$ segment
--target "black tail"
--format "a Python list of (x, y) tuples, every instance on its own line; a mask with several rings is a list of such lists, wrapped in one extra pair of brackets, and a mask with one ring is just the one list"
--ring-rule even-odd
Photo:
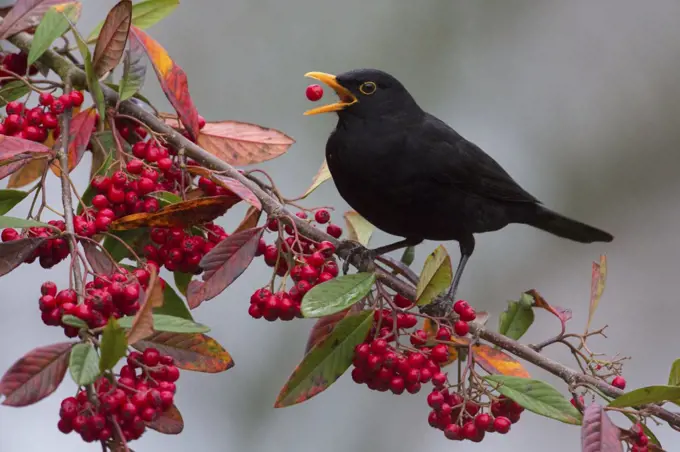
[(560, 237), (582, 243), (603, 242), (610, 242), (614, 239), (611, 234), (583, 223), (568, 218), (551, 210), (539, 205), (536, 210), (530, 221), (525, 222), (528, 224), (535, 227)]

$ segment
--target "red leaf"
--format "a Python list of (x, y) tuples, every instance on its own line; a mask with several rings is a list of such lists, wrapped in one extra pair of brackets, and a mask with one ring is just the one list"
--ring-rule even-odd
[(127, 342), (131, 345), (153, 334), (153, 308), (162, 307), (164, 299), (163, 290), (159, 282), (159, 278), (156, 272), (155, 267), (151, 267), (151, 273), (148, 286), (141, 307), (133, 319), (131, 327), (127, 334)]
[(224, 121), (220, 122), (208, 122), (200, 132), (197, 143), (207, 151), (228, 163), (239, 166), (259, 163), (270, 160), (284, 154), (295, 141), (284, 133), (274, 129), (264, 127), (259, 125), (235, 121)]
[(182, 123), (191, 136), (195, 139), (198, 135), (199, 130), (198, 123), (198, 114), (190, 95), (188, 88), (188, 81), (185, 72), (169, 56), (166, 50), (156, 41), (139, 28), (132, 26), (130, 38), (137, 41), (142, 45), (152, 64), (156, 73), (164, 93), (177, 112)]
[(0, 135), (0, 179), (1, 179), (16, 171), (27, 163), (32, 159), (38, 156), (43, 156), (51, 154), (52, 150), (44, 145), (20, 138), (3, 135)]
[(572, 312), (570, 309), (557, 306), (552, 306), (534, 289), (525, 292), (534, 298), (534, 304), (535, 306), (546, 310), (556, 316), (560, 320), (562, 327), (562, 331), (564, 332), (566, 328), (566, 322), (572, 318)]
[(214, 173), (213, 178), (217, 184), (229, 190), (235, 194), (240, 198), (254, 207), (259, 210), (263, 209), (260, 201), (251, 190), (235, 179), (215, 174)]
[(75, 168), (82, 158), (92, 135), (95, 124), (97, 112), (94, 108), (88, 108), (72, 118), (69, 129), (69, 140), (68, 171), (70, 172)]
[(0, 243), (0, 276), (7, 274), (23, 263), (26, 259), (30, 257), (37, 248), (48, 239), (44, 237), (29, 237), (8, 242)]
[(623, 447), (621, 442), (619, 429), (615, 426), (601, 406), (597, 404), (592, 404), (585, 409), (583, 417), (581, 434), (582, 448), (582, 452), (623, 452)]
[(0, 394), (5, 395), (2, 405), (18, 407), (34, 404), (53, 393), (57, 388), (63, 379), (69, 363), (69, 357), (73, 342), (63, 342), (34, 349), (15, 362), (0, 380)]
[(189, 307), (193, 310), (204, 301), (212, 299), (220, 293), (242, 274), (252, 261), (264, 229), (260, 227), (235, 233), (221, 242), (202, 258), (200, 265), (204, 270), (203, 277), (204, 282), (193, 281), (188, 285), (187, 295)]
[(135, 343), (133, 347), (141, 351), (151, 347), (158, 349), (162, 354), (172, 356), (177, 367), (187, 370), (208, 373), (217, 373), (225, 371), (234, 366), (233, 360), (229, 353), (214, 339), (204, 334), (195, 334), (160, 332)]
[(184, 424), (181, 414), (175, 405), (173, 404), (170, 408), (163, 412), (153, 421), (147, 424), (149, 428), (164, 434), (174, 435), (183, 432)]
[(3, 22), (0, 26), (0, 39), (4, 39), (17, 33), (37, 25), (40, 21), (42, 17), (50, 7), (64, 2), (67, 0), (18, 0), (5, 17)]
[(115, 265), (104, 252), (100, 250), (98, 246), (91, 242), (83, 241), (81, 243), (87, 259), (95, 273), (102, 275), (109, 275), (113, 273), (115, 269)]
[(98, 37), (93, 55), (93, 67), (98, 77), (100, 77), (107, 72), (117, 66), (124, 53), (132, 18), (132, 4), (130, 0), (120, 0), (109, 12)]

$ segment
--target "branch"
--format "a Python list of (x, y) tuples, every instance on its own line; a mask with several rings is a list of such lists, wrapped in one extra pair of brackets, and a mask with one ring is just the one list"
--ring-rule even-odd
[[(341, 242), (288, 212), (282, 204), (249, 178), (240, 173), (237, 169), (213, 155), (187, 139), (153, 115), (131, 101), (127, 100), (119, 103), (119, 109), (122, 113), (133, 117), (144, 123), (153, 131), (164, 135), (170, 145), (178, 149), (183, 149), (186, 155), (209, 169), (219, 171), (223, 174), (240, 182), (252, 191), (262, 203), (263, 209), (269, 216), (279, 217), (284, 221), (292, 221), (301, 234), (317, 242), (328, 241), (337, 246)], [(624, 392), (596, 378), (581, 373), (542, 355), (531, 348), (505, 336), (486, 329), (484, 326), (470, 322), (470, 333), (491, 343), (559, 377), (569, 385), (585, 384), (596, 387), (605, 395), (615, 399)], [(52, 50), (47, 50), (40, 59), (42, 63), (49, 67), (63, 78), (69, 77), (72, 82), (80, 86), (86, 86), (86, 74), (73, 63)], [(399, 293), (411, 299), (415, 299), (415, 288), (382, 269), (376, 268), (377, 278), (384, 284)], [(673, 413), (657, 405), (653, 404), (641, 407), (669, 423), (673, 428), (680, 429), (680, 414)], [(29, 52), (32, 42), (32, 36), (23, 32), (8, 38), (10, 42), (25, 52)], [(107, 104), (115, 107), (119, 101), (117, 93), (106, 85), (101, 85)], [(357, 253), (350, 263), (361, 271), (368, 270), (362, 266)], [(347, 257), (347, 252), (339, 252), (338, 256), (344, 261)], [(450, 304), (452, 300), (441, 301)]]

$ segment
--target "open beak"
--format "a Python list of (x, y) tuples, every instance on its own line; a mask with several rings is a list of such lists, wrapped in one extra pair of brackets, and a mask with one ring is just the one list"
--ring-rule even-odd
[(335, 103), (311, 109), (305, 112), (304, 115), (313, 115), (330, 112), (339, 111), (344, 109), (358, 102), (357, 98), (347, 89), (338, 83), (336, 76), (321, 72), (308, 72), (304, 76), (318, 80), (324, 83), (334, 90), (340, 99), (340, 101)]

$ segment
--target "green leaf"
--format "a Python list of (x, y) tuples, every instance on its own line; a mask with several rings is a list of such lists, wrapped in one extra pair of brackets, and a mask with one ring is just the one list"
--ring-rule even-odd
[[(118, 91), (121, 101), (129, 98), (135, 95), (140, 90), (144, 83), (147, 69), (146, 62), (144, 58), (146, 54), (143, 47), (138, 40), (133, 40), (128, 43), (128, 49), (126, 52), (123, 64), (123, 73)], [(151, 104), (146, 99), (146, 104)]]
[(28, 64), (29, 66), (36, 62), (58, 37), (67, 32), (70, 26), (69, 22), (74, 23), (78, 20), (81, 10), (81, 3), (72, 2), (67, 4), (62, 4), (51, 7), (45, 14), (40, 23), (36, 29), (28, 57)]
[(375, 274), (371, 273), (363, 272), (361, 273), (341, 276), (330, 280), (316, 286), (306, 293), (302, 301), (301, 308), (302, 314), (306, 317), (321, 317), (333, 314), (349, 307), (364, 298), (370, 291), (375, 281)]
[(189, 284), (192, 279), (193, 275), (186, 273), (175, 271), (174, 274), (174, 280), (177, 287), (180, 292), (181, 293), (186, 296), (187, 290)]
[(669, 386), (680, 386), (680, 359), (676, 359), (672, 364), (669, 376), (668, 383)]
[[(140, 100), (150, 106), (152, 105), (150, 100), (141, 94), (139, 93), (134, 93), (134, 95), (130, 96)], [(120, 85), (114, 83), (108, 82), (106, 82), (105, 85), (116, 91), (120, 91)], [(125, 140), (124, 144), (128, 142), (126, 141)]]
[(118, 240), (112, 237), (106, 237), (103, 244), (104, 248), (110, 253), (114, 260), (118, 262), (127, 257), (132, 257), (129, 250), (121, 243), (121, 240), (133, 249), (141, 248), (137, 246), (146, 242), (148, 238), (148, 228), (142, 228), (126, 231), (110, 231), (109, 233), (122, 239)]
[(78, 47), (83, 59), (84, 67), (86, 74), (88, 88), (95, 102), (101, 121), (105, 121), (105, 100), (103, 92), (97, 76), (93, 67), (91, 54), (85, 42), (74, 26), (71, 23), (71, 28), (77, 43)]
[(75, 383), (81, 386), (87, 385), (92, 383), (99, 377), (99, 359), (96, 351), (94, 347), (91, 343), (79, 343), (74, 346), (71, 352), (69, 364), (70, 373)]
[[(101, 143), (104, 150), (108, 150), (106, 159), (93, 176), (109, 175), (115, 169), (112, 165), (114, 152), (108, 145), (108, 139), (113, 147), (113, 137), (111, 131), (106, 131), (95, 134)], [(80, 199), (88, 206), (91, 205), (92, 199), (97, 193), (90, 183)], [(79, 215), (83, 212), (84, 206), (80, 203), (77, 210)]]
[(100, 353), (99, 368), (101, 372), (114, 368), (118, 361), (126, 355), (127, 347), (127, 339), (124, 329), (120, 327), (114, 317), (110, 317), (108, 322), (102, 333)]
[(8, 103), (19, 99), (28, 94), (31, 90), (24, 82), (19, 80), (15, 80), (8, 83), (1, 88), (0, 89), (0, 107), (4, 106)]
[[(166, 17), (179, 5), (179, 0), (147, 0), (133, 5), (132, 12), (132, 25), (142, 29), (145, 29), (150, 27)], [(90, 44), (95, 42), (104, 24), (103, 20), (89, 35), (87, 41)]]
[(14, 217), (6, 216), (0, 216), (0, 228), (14, 228), (37, 227), (44, 227), (53, 228), (49, 225), (35, 220), (18, 218)]
[(415, 256), (415, 248), (414, 246), (410, 246), (406, 248), (405, 248), (402, 254), (400, 261), (407, 266), (409, 266), (413, 263)]
[(3, 215), (11, 210), (15, 206), (24, 199), (25, 199), (28, 193), (20, 190), (4, 189), (0, 191), (0, 215)]
[[(210, 331), (210, 328), (204, 325), (179, 317), (172, 316), (164, 314), (153, 314), (153, 327), (154, 331), (159, 332), (188, 333), (205, 333)], [(129, 329), (132, 325), (133, 315), (119, 318), (119, 324), (121, 327)]]
[(147, 197), (148, 196), (155, 198), (159, 200), (160, 207), (165, 207), (169, 205), (181, 202), (182, 198), (176, 194), (170, 192), (164, 191), (160, 191), (156, 192), (148, 193)]
[(568, 424), (581, 425), (582, 414), (556, 389), (547, 383), (542, 381), (533, 379), (500, 375), (493, 375), (484, 377), (485, 380), (502, 385), (496, 389), (501, 393), (526, 409), (540, 415), (560, 421)]
[(307, 400), (328, 388), (332, 384), (348, 369), (352, 362), (355, 347), (364, 341), (373, 323), (372, 311), (364, 311), (354, 315), (348, 315), (339, 322), (328, 336), (312, 348), (293, 372), (279, 394), (275, 403), (276, 408), (290, 406)]
[(169, 284), (166, 283), (164, 291), (164, 301), (162, 306), (153, 309), (153, 314), (164, 314), (169, 316), (178, 317), (193, 321), (193, 318), (186, 304)]
[(451, 286), (453, 275), (451, 260), (445, 248), (440, 244), (427, 258), (424, 264), (416, 290), (417, 305), (425, 305), (430, 303), (441, 293)]
[(62, 316), (62, 323), (71, 326), (81, 329), (87, 329), (88, 327), (87, 323), (81, 319), (72, 315), (67, 314), (67, 315)]
[(608, 406), (620, 408), (636, 406), (653, 403), (658, 403), (664, 401), (671, 401), (680, 399), (680, 386), (672, 386), (656, 385), (639, 388), (626, 393), (613, 400)]
[(528, 308), (519, 302), (515, 301), (510, 301), (508, 304), (508, 308), (500, 316), (499, 333), (511, 338), (517, 340), (523, 336), (532, 324), (534, 321), (534, 311), (530, 306)]

